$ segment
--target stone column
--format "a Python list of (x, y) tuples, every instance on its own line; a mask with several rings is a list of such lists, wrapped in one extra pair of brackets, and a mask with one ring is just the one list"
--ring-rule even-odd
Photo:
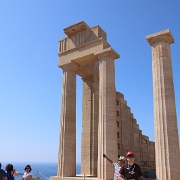
[(83, 82), (83, 91), (82, 112), (82, 139), (81, 160), (81, 174), (97, 176), (97, 167), (98, 147), (98, 124), (99, 98), (99, 90), (98, 92), (99, 86), (99, 82), (98, 75), (95, 74), (90, 76), (84, 77), (82, 78)]
[(117, 134), (116, 113), (116, 98), (115, 83), (115, 79), (114, 60), (120, 55), (118, 55), (110, 48), (109, 48), (98, 54), (98, 59), (100, 60), (99, 75), (99, 115), (98, 136), (98, 179), (104, 179), (108, 180), (113, 178), (113, 174), (114, 170), (111, 164), (104, 158), (103, 157), (103, 153), (107, 154), (113, 161), (117, 160), (118, 155), (117, 144)]
[(71, 64), (61, 67), (63, 70), (62, 87), (62, 103), (61, 107), (60, 128), (60, 139), (58, 157), (58, 167), (57, 176), (59, 177), (63, 177), (76, 176), (76, 73), (74, 69), (74, 67)]
[(172, 67), (170, 49), (170, 44), (174, 42), (174, 40), (169, 30), (165, 30), (148, 36), (146, 38), (149, 43), (152, 47), (152, 60), (153, 82), (154, 106), (154, 114), (155, 136), (155, 142), (156, 164), (156, 168), (157, 180), (175, 180), (180, 178), (179, 161), (180, 163), (179, 152), (179, 143), (176, 112), (174, 89)]

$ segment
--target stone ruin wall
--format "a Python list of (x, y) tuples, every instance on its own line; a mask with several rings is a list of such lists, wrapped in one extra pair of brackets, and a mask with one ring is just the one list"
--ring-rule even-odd
[(143, 171), (155, 170), (155, 142), (149, 141), (149, 137), (142, 134), (142, 131), (140, 130), (136, 120), (133, 116), (133, 114), (131, 111), (130, 107), (127, 106), (127, 102), (124, 98), (123, 94), (117, 91), (116, 96), (116, 111), (117, 131), (117, 140), (118, 156), (123, 155), (125, 155), (127, 151), (132, 150), (135, 154), (135, 162), (141, 166)]

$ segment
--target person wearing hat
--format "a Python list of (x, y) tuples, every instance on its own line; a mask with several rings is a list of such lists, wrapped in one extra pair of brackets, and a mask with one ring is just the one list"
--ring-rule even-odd
[(124, 165), (125, 161), (126, 163), (126, 158), (123, 156), (119, 156), (121, 157), (117, 158), (118, 162), (117, 163), (112, 161), (112, 160), (108, 158), (104, 153), (103, 156), (103, 157), (107, 159), (112, 165), (113, 163), (114, 169), (115, 167), (114, 176), (114, 180), (118, 180), (118, 176), (121, 166)]
[(126, 153), (127, 163), (122, 166), (119, 172), (118, 179), (119, 180), (144, 180), (144, 177), (143, 177), (141, 169), (139, 165), (135, 163), (134, 153), (131, 151), (130, 151)]
[(7, 180), (7, 176), (4, 170), (2, 169), (1, 168), (2, 166), (0, 162), (0, 180)]

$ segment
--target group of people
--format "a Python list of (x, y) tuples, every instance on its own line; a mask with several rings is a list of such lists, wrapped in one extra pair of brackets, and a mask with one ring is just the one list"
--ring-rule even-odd
[(139, 165), (135, 163), (135, 157), (133, 152), (131, 151), (130, 151), (126, 153), (126, 159), (123, 155), (116, 159), (118, 159), (118, 163), (114, 162), (110, 159), (104, 154), (103, 153), (103, 157), (107, 159), (111, 164), (113, 164), (115, 169), (114, 174), (114, 180), (144, 180), (144, 178), (141, 169)]
[[(0, 180), (14, 180), (14, 177), (19, 175), (19, 173), (14, 168), (12, 164), (7, 164), (5, 170), (1, 169), (2, 166), (0, 162)], [(32, 175), (31, 171), (32, 169), (30, 165), (26, 165), (24, 169), (25, 172), (24, 173), (22, 177), (21, 176), (21, 180), (32, 180)]]
[[(116, 159), (118, 159), (118, 163), (114, 162), (110, 159), (104, 154), (103, 153), (103, 157), (107, 159), (111, 164), (113, 164), (115, 169), (114, 174), (114, 180), (144, 180), (143, 175), (141, 169), (139, 165), (135, 163), (135, 157), (133, 152), (131, 151), (130, 151), (126, 153), (126, 159), (123, 155)], [(20, 174), (14, 169), (12, 164), (7, 164), (5, 170), (1, 169), (1, 162), (0, 165), (0, 180), (14, 180), (14, 176), (18, 176)], [(25, 170), (24, 175), (20, 178), (23, 180), (32, 180), (32, 175), (31, 170), (32, 170), (30, 165), (26, 165), (24, 169)]]

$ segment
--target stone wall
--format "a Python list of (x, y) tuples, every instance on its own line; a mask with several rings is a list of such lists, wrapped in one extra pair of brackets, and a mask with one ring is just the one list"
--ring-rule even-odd
[(117, 91), (116, 96), (116, 111), (117, 131), (117, 140), (118, 156), (123, 155), (125, 156), (126, 152), (130, 150), (133, 151), (135, 155), (135, 159), (136, 163), (140, 165), (144, 171), (147, 171), (155, 169), (155, 142), (149, 141), (149, 137), (142, 134), (142, 132), (139, 128), (139, 126), (131, 111), (130, 107), (128, 107), (127, 102), (124, 98), (123, 94)]

